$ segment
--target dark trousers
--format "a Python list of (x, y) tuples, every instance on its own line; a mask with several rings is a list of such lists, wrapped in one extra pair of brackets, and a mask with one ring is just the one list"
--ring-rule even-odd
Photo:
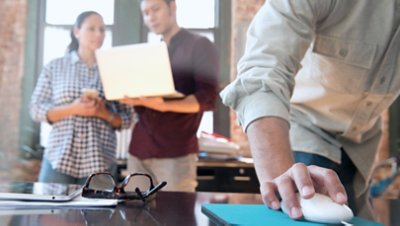
[(355, 194), (353, 184), (354, 177), (357, 170), (355, 166), (351, 160), (346, 153), (342, 149), (341, 164), (338, 164), (322, 156), (316, 154), (312, 154), (298, 151), (294, 151), (294, 156), (295, 162), (299, 162), (303, 163), (307, 165), (316, 165), (322, 167), (331, 169), (335, 171), (338, 175), (340, 179), (346, 190), (348, 197), (348, 201), (349, 207), (353, 210), (354, 214), (358, 212), (355, 204)]

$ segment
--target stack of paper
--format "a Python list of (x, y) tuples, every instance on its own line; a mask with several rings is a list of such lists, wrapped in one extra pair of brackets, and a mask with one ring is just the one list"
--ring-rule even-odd
[(206, 152), (209, 157), (220, 158), (236, 158), (241, 156), (240, 146), (237, 144), (231, 141), (227, 138), (219, 134), (214, 133), (212, 134), (202, 131), (198, 139), (199, 145), (200, 150)]

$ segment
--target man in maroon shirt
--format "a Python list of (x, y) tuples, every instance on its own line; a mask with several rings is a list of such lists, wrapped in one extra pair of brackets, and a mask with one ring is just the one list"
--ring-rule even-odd
[(215, 47), (207, 38), (191, 33), (184, 29), (179, 27), (176, 20), (176, 4), (174, 0), (140, 0), (142, 15), (145, 23), (149, 30), (162, 36), (163, 41), (167, 43), (176, 91), (185, 94), (185, 98), (177, 100), (165, 100), (159, 97), (134, 98), (126, 98), (120, 102), (134, 106), (139, 119), (133, 130), (129, 151), (128, 172), (147, 172), (157, 181), (164, 180), (168, 183), (164, 190), (177, 191), (194, 191), (197, 184), (196, 179), (196, 160), (199, 149), (196, 134), (204, 111), (213, 109), (217, 96), (217, 77), (219, 69), (218, 55)]

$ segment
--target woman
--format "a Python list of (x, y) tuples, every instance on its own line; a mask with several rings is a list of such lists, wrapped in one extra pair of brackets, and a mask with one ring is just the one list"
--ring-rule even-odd
[(91, 173), (108, 170), (115, 168), (115, 158), (116, 140), (115, 129), (128, 128), (131, 124), (132, 108), (118, 103), (106, 101), (96, 65), (95, 50), (101, 47), (105, 36), (105, 26), (101, 15), (93, 11), (87, 11), (79, 15), (71, 32), (71, 42), (68, 48), (68, 52), (64, 57), (53, 60), (43, 68), (31, 100), (30, 111), (32, 118), (36, 121), (43, 121), (52, 124), (52, 130), (49, 136), (49, 142), (45, 150), (39, 177), (39, 182), (49, 182), (83, 184)]

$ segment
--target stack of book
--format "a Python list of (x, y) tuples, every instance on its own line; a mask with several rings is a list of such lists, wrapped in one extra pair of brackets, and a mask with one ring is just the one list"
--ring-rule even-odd
[(241, 153), (240, 146), (232, 141), (228, 138), (216, 133), (209, 133), (202, 131), (199, 136), (198, 140), (201, 153), (200, 157), (214, 158), (217, 159), (236, 159), (240, 157)]

